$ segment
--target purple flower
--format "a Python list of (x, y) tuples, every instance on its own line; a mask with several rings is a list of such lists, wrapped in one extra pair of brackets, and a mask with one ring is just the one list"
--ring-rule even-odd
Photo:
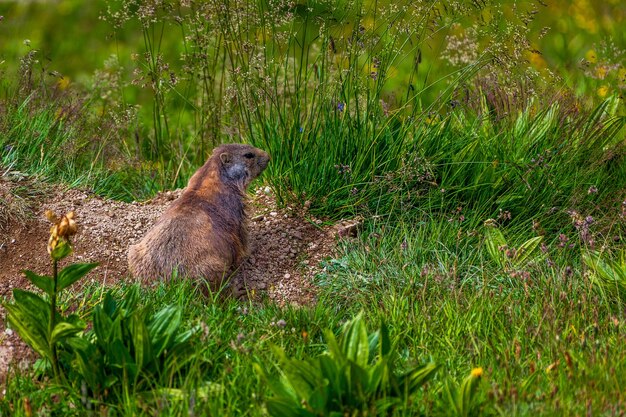
[(341, 112), (343, 112), (345, 107), (345, 104), (342, 102), (338, 102), (337, 106), (337, 110)]

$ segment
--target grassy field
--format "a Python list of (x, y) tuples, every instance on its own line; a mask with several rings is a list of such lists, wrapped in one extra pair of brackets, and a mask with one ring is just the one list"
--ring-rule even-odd
[[(21, 292), (4, 303), (18, 333), (39, 332), (28, 340), (44, 359), (32, 369), (14, 371), (0, 400), (0, 415), (271, 415), (275, 416), (456, 415), (624, 415), (626, 411), (626, 115), (623, 98), (626, 87), (624, 7), (618, 0), (597, 5), (582, 0), (508, 5), (498, 1), (411, 2), (327, 1), (163, 2), (61, 2), (55, 5), (16, 2), (0, 3), (0, 33), (11, 40), (0, 48), (3, 94), (0, 104), (0, 172), (20, 171), (46, 181), (91, 188), (100, 195), (125, 201), (147, 198), (160, 190), (182, 186), (218, 142), (250, 142), (272, 153), (272, 161), (263, 177), (281, 203), (310, 205), (311, 213), (328, 221), (355, 216), (365, 219), (357, 239), (341, 242), (339, 253), (315, 279), (319, 297), (314, 305), (280, 307), (268, 301), (252, 302), (198, 297), (192, 286), (129, 287), (73, 289), (55, 290), (34, 278), (47, 294), (38, 300)], [(26, 309), (51, 327), (18, 326), (29, 321)], [(88, 271), (78, 267), (58, 282), (70, 282)]]

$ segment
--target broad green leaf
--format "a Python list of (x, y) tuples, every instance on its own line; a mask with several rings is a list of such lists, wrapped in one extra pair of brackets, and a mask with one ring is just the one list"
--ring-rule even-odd
[(139, 301), (139, 287), (136, 285), (129, 287), (124, 298), (119, 307), (121, 314), (126, 318), (130, 317), (134, 312), (137, 308)]
[(46, 326), (50, 317), (50, 304), (45, 300), (36, 294), (29, 291), (25, 291), (20, 289), (14, 289), (13, 292), (15, 303), (23, 307), (26, 312), (34, 319), (42, 323), (42, 325)]
[(543, 236), (537, 236), (526, 241), (518, 248), (516, 257), (514, 258), (514, 262), (516, 266), (521, 267), (525, 265), (531, 256), (535, 251), (543, 239)]
[(345, 325), (342, 333), (341, 342), (341, 348), (346, 358), (353, 361), (359, 366), (364, 367), (368, 365), (369, 351), (369, 347), (367, 331), (362, 317), (362, 313), (359, 313), (356, 317)]
[(381, 359), (369, 369), (369, 381), (368, 392), (375, 392), (384, 387), (389, 380), (389, 370), (388, 365), (386, 357), (385, 359)]
[(267, 381), (268, 387), (274, 394), (276, 398), (281, 398), (285, 400), (291, 401), (296, 406), (300, 404), (300, 399), (293, 388), (286, 379), (282, 375), (277, 378), (272, 379)]
[(329, 330), (324, 331), (325, 339), (327, 344), (328, 352), (333, 359), (338, 362), (337, 363), (339, 367), (346, 361), (346, 357), (344, 353), (341, 349), (337, 341), (333, 332)]
[(266, 402), (267, 410), (270, 416), (277, 417), (314, 417), (318, 416), (318, 414), (308, 411), (300, 405), (295, 405), (291, 402), (283, 398), (269, 398)]
[(101, 305), (97, 305), (94, 309), (93, 316), (93, 329), (96, 336), (99, 341), (103, 343), (108, 343), (111, 339), (111, 333), (113, 322), (110, 317), (106, 314), (104, 309)]
[[(29, 318), (32, 322), (34, 324), (41, 328), (44, 333), (48, 336), (48, 324), (50, 320), (50, 306), (48, 302), (38, 295), (32, 292), (19, 289), (14, 289), (13, 292), (15, 304), (19, 306), (22, 312), (22, 315)], [(55, 311), (55, 319), (59, 319), (59, 313)]]
[(137, 312), (130, 318), (130, 329), (135, 355), (135, 362), (140, 370), (153, 360), (152, 351), (152, 347), (149, 334), (141, 313)]
[(109, 318), (114, 319), (116, 314), (118, 311), (118, 304), (116, 300), (112, 297), (111, 291), (107, 291), (100, 305), (103, 311)]
[(379, 354), (384, 358), (390, 355), (392, 347), (388, 328), (384, 321), (381, 325), (379, 332), (380, 332), (380, 350)]
[(178, 345), (186, 344), (193, 336), (197, 334), (201, 331), (201, 327), (198, 325), (186, 331), (181, 333), (177, 332), (175, 336), (174, 341), (170, 343), (171, 349), (174, 349)]
[(492, 259), (497, 263), (499, 267), (504, 267), (504, 260), (503, 255), (500, 250), (501, 247), (506, 246), (506, 241), (502, 233), (499, 229), (491, 227), (486, 228), (486, 237), (485, 242), (487, 250)]
[(196, 399), (204, 400), (205, 401), (212, 397), (222, 394), (224, 391), (224, 386), (218, 383), (204, 382), (202, 385), (195, 389), (173, 388), (158, 388), (136, 394), (142, 403), (149, 403), (156, 398), (176, 402), (189, 401), (191, 396), (195, 396)]
[(67, 338), (75, 335), (85, 329), (84, 323), (83, 325), (79, 325), (67, 322), (60, 322), (55, 325), (50, 340), (50, 344), (52, 345)]
[(432, 363), (422, 365), (415, 368), (409, 371), (402, 377), (403, 383), (407, 385), (409, 395), (413, 394), (434, 376), (440, 365), (430, 362)]
[(74, 313), (65, 317), (64, 321), (70, 323), (77, 325), (81, 325), (84, 327), (85, 327), (85, 323), (84, 322), (78, 314)]
[(110, 366), (117, 368), (124, 373), (124, 372), (132, 379), (134, 379), (137, 373), (137, 367), (128, 350), (121, 340), (117, 339), (112, 341), (110, 348), (107, 354)]
[[(582, 259), (589, 269), (593, 272), (592, 277), (594, 283), (602, 288), (606, 288), (626, 296), (626, 262), (622, 259), (618, 262), (603, 256), (596, 252), (582, 253)], [(620, 255), (623, 259), (624, 254)]]
[(103, 376), (102, 364), (98, 362), (99, 356), (96, 351), (95, 346), (84, 338), (78, 337), (67, 339), (67, 344), (71, 347), (75, 355), (74, 362), (75, 366), (74, 366), (90, 388), (95, 391), (101, 383)]
[(462, 412), (464, 416), (469, 415), (471, 408), (473, 399), (479, 382), (481, 378), (472, 374), (465, 378), (460, 388), (460, 395), (462, 403)]
[(58, 278), (57, 291), (60, 291), (68, 287), (77, 281), (84, 276), (98, 265), (98, 263), (79, 263), (75, 264), (72, 264), (62, 269), (59, 274)]
[(299, 397), (308, 400), (316, 386), (323, 383), (323, 381), (320, 377), (319, 370), (314, 367), (310, 362), (290, 359), (283, 363), (282, 364), (281, 371), (285, 380)]
[(379, 350), (381, 349), (379, 344), (380, 340), (380, 330), (378, 330), (368, 335), (368, 342), (369, 350), (368, 363), (372, 363), (376, 357), (380, 354)]
[(455, 413), (449, 413), (458, 416), (463, 416), (462, 399), (460, 398), (458, 385), (453, 380), (447, 380), (444, 386), (445, 388), (444, 390), (448, 405)]
[(590, 253), (583, 253), (583, 259), (586, 265), (605, 280), (610, 282), (615, 281), (621, 282), (622, 284), (626, 285), (626, 264), (622, 264), (602, 256), (596, 252)]
[(30, 282), (38, 288), (45, 292), (46, 294), (51, 295), (53, 291), (54, 283), (52, 277), (46, 276), (40, 276), (29, 270), (24, 270), (23, 273)]
[(311, 393), (308, 399), (308, 404), (311, 409), (316, 411), (318, 415), (323, 409), (324, 411), (327, 407), (328, 399), (328, 393), (329, 381), (321, 378), (319, 382)]
[(174, 340), (175, 336), (178, 332), (182, 322), (182, 313), (181, 309), (175, 306), (167, 306), (154, 314), (147, 326), (153, 350), (156, 357), (160, 356), (164, 350), (170, 348), (170, 342)]
[(276, 395), (278, 397), (291, 399), (297, 405), (300, 400), (293, 387), (282, 371), (281, 365), (289, 360), (283, 350), (279, 347), (274, 345), (270, 345), (273, 353), (278, 359), (278, 363), (275, 367), (281, 376), (277, 379), (268, 380), (268, 384), (271, 389)]
[(127, 318), (124, 318), (121, 314), (116, 316), (112, 323), (110, 330), (109, 336), (109, 340), (111, 343), (116, 340), (122, 341), (126, 340), (126, 335), (122, 328), (127, 326)]
[(11, 326), (27, 344), (43, 357), (47, 358), (51, 358), (51, 353), (47, 337), (47, 324), (34, 319), (30, 311), (25, 309), (23, 305), (13, 304), (2, 304), (7, 311), (7, 319)]
[(359, 402), (365, 399), (369, 393), (367, 389), (369, 386), (369, 374), (365, 369), (354, 362), (350, 362), (348, 369), (349, 373), (350, 384), (349, 385), (350, 393), (360, 399)]
[(341, 390), (344, 384), (340, 380), (345, 377), (340, 373), (341, 365), (336, 362), (333, 357), (327, 354), (323, 354), (318, 356), (317, 360), (320, 368), (321, 376), (328, 381), (330, 391), (334, 394), (340, 396), (344, 394)]
[(379, 399), (375, 402), (376, 406), (376, 416), (393, 415), (391, 409), (397, 407), (403, 403), (402, 399), (398, 397), (385, 396)]

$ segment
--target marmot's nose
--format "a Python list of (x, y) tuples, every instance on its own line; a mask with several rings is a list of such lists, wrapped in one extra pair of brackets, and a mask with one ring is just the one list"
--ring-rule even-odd
[(266, 152), (264, 152), (262, 158), (259, 158), (259, 164), (264, 168), (266, 167), (271, 159), (271, 156)]

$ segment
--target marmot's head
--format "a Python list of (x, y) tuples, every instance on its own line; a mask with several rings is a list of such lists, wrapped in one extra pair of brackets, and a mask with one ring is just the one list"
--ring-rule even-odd
[(214, 149), (212, 157), (217, 159), (220, 169), (220, 176), (225, 183), (234, 183), (242, 189), (246, 188), (252, 180), (259, 176), (261, 172), (265, 169), (270, 159), (269, 154), (264, 151), (249, 145), (243, 144), (223, 144)]

